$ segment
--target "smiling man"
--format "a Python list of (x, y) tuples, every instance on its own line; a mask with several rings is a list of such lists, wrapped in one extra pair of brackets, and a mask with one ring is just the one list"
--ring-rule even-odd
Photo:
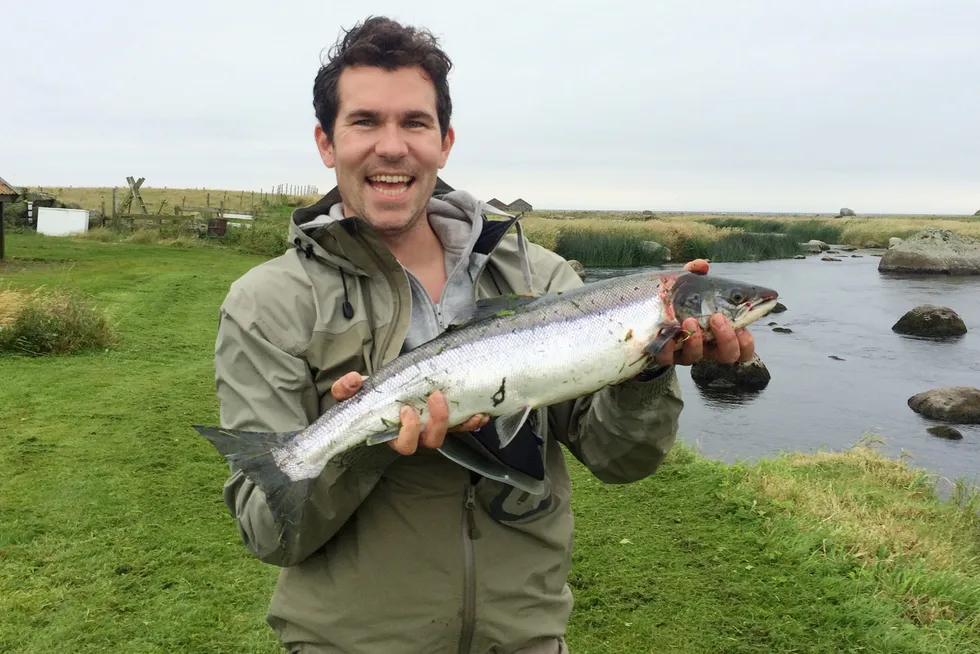
[[(460, 425), (447, 425), (447, 396), (430, 395), (425, 430), (413, 409), (403, 411), (401, 433), (390, 444), (357, 449), (329, 464), (319, 479), (300, 525), (300, 545), (284, 552), (263, 492), (234, 468), (223, 493), (245, 546), (258, 559), (282, 567), (267, 619), (288, 652), (347, 653), (490, 653), (555, 654), (568, 651), (564, 636), (573, 601), (567, 584), (574, 531), (565, 450), (606, 483), (630, 483), (654, 473), (673, 444), (683, 404), (674, 367), (708, 357), (724, 362), (749, 359), (754, 351), (749, 332), (736, 333), (720, 314), (712, 319), (717, 343), (706, 346), (694, 320), (684, 325), (693, 333), (677, 356), (670, 350), (638, 377), (578, 399), (534, 411), (524, 429), (505, 450), (495, 449), (495, 423), (477, 415)], [(324, 164), (336, 172), (337, 186), (315, 204), (295, 211), (288, 229), (292, 250), (249, 271), (233, 284), (221, 307), (215, 362), (222, 427), (245, 430), (289, 432), (307, 427), (332, 405), (355, 396), (365, 375), (436, 336), (472, 310), (477, 300), (508, 293), (539, 294), (573, 288), (583, 283), (564, 259), (524, 238), (519, 220), (488, 220), (489, 207), (465, 191), (454, 190), (436, 176), (448, 161), (455, 139), (447, 79), (451, 62), (429, 33), (375, 17), (345, 33), (314, 83), (315, 139)], [(504, 467), (545, 480), (545, 491), (535, 497), (494, 480), (494, 473)]]

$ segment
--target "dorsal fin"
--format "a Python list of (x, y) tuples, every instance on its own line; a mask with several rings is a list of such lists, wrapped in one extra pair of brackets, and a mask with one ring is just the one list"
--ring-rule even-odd
[(538, 299), (538, 296), (530, 295), (510, 294), (478, 300), (474, 309), (471, 313), (462, 315), (448, 327), (447, 331), (494, 317), (514, 314), (526, 310), (526, 305)]

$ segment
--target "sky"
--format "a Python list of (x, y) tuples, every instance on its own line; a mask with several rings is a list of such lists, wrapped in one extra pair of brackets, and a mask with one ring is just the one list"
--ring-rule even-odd
[(456, 142), (441, 178), (486, 200), (524, 198), (537, 209), (802, 212), (833, 213), (846, 206), (860, 213), (973, 214), (980, 207), (980, 2), (931, 0), (749, 0), (553, 2), (536, 1), (290, 2), (171, 0), (167, 2), (10, 0), (3, 3), (0, 39), (0, 175), (13, 185), (124, 186), (126, 176), (146, 177), (144, 186), (260, 190), (275, 184), (315, 185), (325, 193), (337, 179), (319, 158), (313, 138), (312, 86), (318, 67), (340, 32), (372, 14), (430, 28), (454, 62), (450, 77)]

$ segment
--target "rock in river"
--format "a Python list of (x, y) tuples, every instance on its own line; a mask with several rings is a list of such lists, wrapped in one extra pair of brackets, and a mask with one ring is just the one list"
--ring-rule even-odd
[(893, 325), (892, 330), (898, 333), (923, 337), (941, 337), (958, 336), (966, 333), (967, 329), (964, 322), (958, 314), (950, 308), (937, 306), (929, 304), (922, 304), (912, 309), (906, 313)]
[(980, 389), (962, 386), (935, 389), (923, 392), (910, 397), (907, 402), (909, 407), (914, 411), (927, 418), (960, 424), (980, 424)]
[(882, 272), (925, 273), (956, 275), (980, 275), (980, 240), (959, 234), (950, 230), (933, 227), (927, 227), (887, 251), (881, 259), (878, 270)]
[(788, 309), (781, 302), (777, 302), (775, 306), (775, 307), (769, 312), (774, 314), (784, 312)]
[(963, 437), (961, 432), (954, 428), (946, 425), (940, 425), (927, 428), (927, 432), (935, 436), (951, 440), (961, 440)]
[(705, 359), (700, 360), (691, 367), (692, 380), (700, 386), (710, 388), (757, 391), (765, 388), (772, 377), (765, 365), (758, 356), (754, 355), (752, 359), (745, 363), (723, 364)]
[(824, 242), (816, 239), (812, 239), (804, 244), (807, 249), (812, 252), (815, 250), (818, 252), (821, 251), (829, 250), (830, 246)]
[(585, 269), (582, 263), (577, 260), (572, 259), (567, 261), (568, 263), (580, 278), (584, 279), (585, 275)]

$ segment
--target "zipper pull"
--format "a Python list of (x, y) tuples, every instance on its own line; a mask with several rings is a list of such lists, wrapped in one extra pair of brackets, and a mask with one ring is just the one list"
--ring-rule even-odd
[(467, 510), (467, 516), (469, 535), (470, 539), (473, 540), (479, 538), (480, 534), (476, 527), (474, 515), (475, 503), (475, 487), (471, 484), (468, 488), (465, 502), (465, 506)]

